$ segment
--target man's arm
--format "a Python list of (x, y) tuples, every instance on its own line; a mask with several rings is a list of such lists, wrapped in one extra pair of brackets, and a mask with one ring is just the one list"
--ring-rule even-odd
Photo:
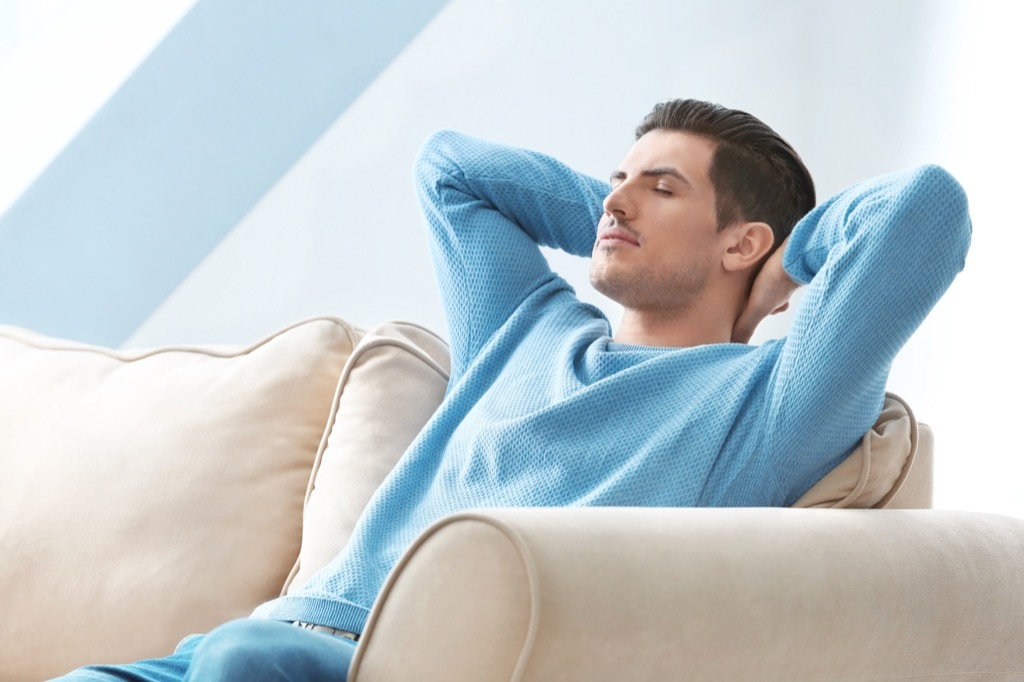
[(732, 342), (747, 344), (758, 325), (768, 316), (788, 309), (791, 296), (801, 285), (793, 280), (785, 270), (783, 260), (789, 241), (788, 236), (776, 251), (766, 260), (754, 281), (746, 306), (737, 319), (733, 331)]
[(893, 359), (963, 267), (971, 235), (966, 196), (954, 177), (935, 165), (892, 174), (853, 186), (815, 209), (796, 226), (780, 252), (770, 258), (755, 284), (748, 309), (739, 318), (737, 335), (786, 300), (797, 283), (809, 285), (774, 373), (766, 427), (775, 441), (766, 444), (782, 470), (813, 472), (803, 483), (809, 485), (838, 461), (876, 419)]
[(431, 249), (452, 343), (453, 375), (458, 373), (531, 292), (555, 277), (537, 245), (545, 245), (583, 256), (591, 254), (607, 184), (576, 172), (549, 156), (496, 144), (450, 131), (442, 131), (431, 136), (424, 144), (416, 164), (417, 194), (430, 229)]

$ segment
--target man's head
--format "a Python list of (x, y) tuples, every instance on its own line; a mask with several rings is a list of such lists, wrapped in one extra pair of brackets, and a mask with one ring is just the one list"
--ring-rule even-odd
[(695, 100), (673, 100), (657, 104), (636, 129), (636, 142), (611, 178), (612, 190), (606, 200), (594, 250), (590, 280), (597, 289), (630, 309), (683, 309), (703, 294), (711, 282), (730, 280), (736, 288), (748, 283), (769, 254), (783, 242), (797, 221), (815, 205), (815, 193), (812, 178), (794, 149), (760, 120), (746, 113)]
[(748, 113), (697, 100), (668, 100), (657, 104), (635, 130), (636, 140), (653, 130), (677, 131), (701, 137), (712, 143), (715, 147), (709, 174), (716, 193), (716, 214), (720, 231), (738, 221), (759, 221), (769, 224), (774, 234), (774, 246), (780, 245), (800, 218), (813, 208), (816, 200), (813, 179), (796, 151), (770, 127)]

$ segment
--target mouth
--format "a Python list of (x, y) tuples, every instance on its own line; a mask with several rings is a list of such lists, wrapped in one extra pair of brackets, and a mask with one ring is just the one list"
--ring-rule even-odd
[(598, 234), (598, 243), (616, 244), (614, 243), (633, 245), (631, 246), (640, 247), (639, 239), (631, 232), (619, 227), (611, 227), (600, 230)]

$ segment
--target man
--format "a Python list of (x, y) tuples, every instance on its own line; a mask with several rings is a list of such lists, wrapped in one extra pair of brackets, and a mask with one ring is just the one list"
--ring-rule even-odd
[[(299, 593), (261, 605), (254, 615), (183, 642), (172, 657), (116, 668), (83, 669), (69, 679), (342, 680), (380, 585), (405, 548), (430, 522), (467, 507), (600, 505), (737, 506), (789, 505), (847, 454), (879, 415), (890, 362), (962, 267), (971, 235), (964, 193), (948, 173), (931, 166), (883, 177), (843, 191), (816, 209), (812, 179), (795, 151), (772, 130), (748, 114), (693, 100), (659, 103), (638, 128), (636, 142), (607, 184), (574, 172), (549, 157), (446, 132), (430, 137), (418, 159), (417, 178), (449, 325), (454, 368), (445, 401), (372, 500), (347, 547)], [(567, 283), (549, 270), (538, 243), (592, 257), (591, 282), (625, 309), (615, 335), (601, 311), (579, 301)], [(789, 337), (754, 347), (745, 344), (762, 318), (786, 307), (795, 287), (810, 283)]]

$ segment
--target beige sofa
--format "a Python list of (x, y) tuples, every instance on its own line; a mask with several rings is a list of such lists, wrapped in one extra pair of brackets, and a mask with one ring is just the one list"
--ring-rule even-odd
[[(931, 433), (895, 398), (859, 450), (800, 500), (801, 507), (888, 507), (881, 509), (539, 509), (470, 511), (443, 520), (424, 533), (393, 572), (371, 616), (351, 672), (356, 682), (442, 680), (1024, 680), (1024, 521), (996, 515), (930, 511)], [(447, 383), (448, 351), (439, 337), (416, 325), (392, 322), (365, 332), (335, 318), (319, 318), (295, 324), (245, 348), (185, 347), (116, 352), (47, 338), (20, 329), (0, 328), (0, 513), (0, 680), (41, 680), (85, 663), (120, 662), (169, 653), (180, 638), (246, 614), (263, 601), (295, 590), (344, 545), (365, 503), (441, 400)]]

